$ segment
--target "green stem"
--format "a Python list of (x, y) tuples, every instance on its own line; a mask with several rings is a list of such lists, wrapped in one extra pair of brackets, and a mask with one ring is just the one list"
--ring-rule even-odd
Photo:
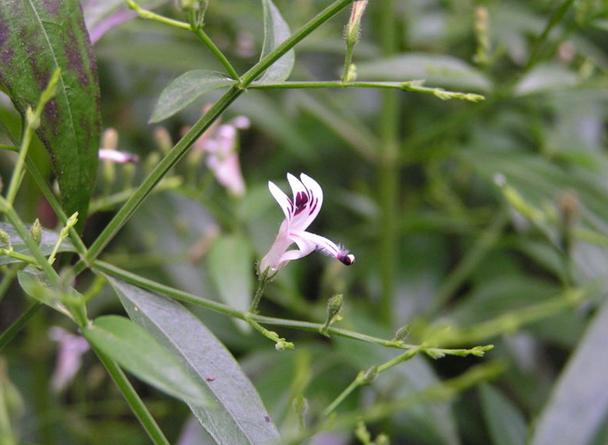
[(244, 320), (257, 331), (265, 337), (269, 339), (275, 343), (275, 347), (278, 351), (282, 351), (288, 349), (293, 350), (295, 347), (293, 343), (286, 341), (286, 339), (281, 337), (274, 331), (269, 330), (265, 328), (260, 324), (256, 321), (250, 313), (244, 313)]
[(5, 213), (9, 221), (14, 227), (18, 234), (25, 243), (31, 254), (44, 272), (51, 283), (56, 286), (59, 282), (59, 276), (49, 263), (43, 254), (42, 254), (38, 245), (33, 239), (31, 235), (19, 217), (14, 210), (11, 204), (4, 198), (0, 196), (0, 208), (3, 213)]
[(25, 162), (27, 158), (27, 154), (30, 146), (34, 130), (38, 127), (40, 118), (46, 104), (51, 100), (54, 95), (57, 84), (60, 78), (60, 71), (58, 67), (53, 73), (47, 85), (41, 95), (34, 110), (28, 107), (25, 114), (25, 124), (19, 150), (19, 154), (11, 179), (7, 193), (6, 200), (9, 206), (13, 205), (15, 199), (20, 186), (24, 171)]
[(127, 0), (127, 3), (130, 9), (134, 11), (142, 18), (154, 21), (170, 26), (180, 29), (187, 30), (191, 30), (190, 24), (185, 22), (169, 18), (155, 13), (149, 10), (147, 10), (138, 5), (134, 0)]
[(239, 74), (223, 53), (215, 44), (211, 39), (204, 31), (203, 29), (196, 27), (192, 27), (192, 32), (198, 37), (201, 42), (205, 44), (216, 58), (224, 67), (227, 72), (233, 79), (237, 80), (241, 79), (240, 78)]
[[(95, 261), (94, 270), (122, 280), (136, 286), (185, 303), (196, 305), (221, 314), (246, 321), (253, 321), (265, 325), (272, 325), (312, 332), (318, 334), (324, 324), (312, 322), (271, 317), (254, 314), (237, 310), (227, 305), (182, 291), (156, 282), (124, 270), (102, 261)], [(407, 344), (397, 340), (388, 340), (349, 330), (332, 327), (328, 327), (327, 332), (333, 335), (391, 348), (409, 350), (422, 348), (432, 356), (447, 355), (459, 355), (475, 354), (479, 349), (464, 350), (460, 349), (445, 349)]]
[(41, 307), (43, 303), (35, 302), (28, 307), (24, 313), (20, 315), (18, 319), (14, 322), (5, 330), (0, 335), (0, 353), (7, 344), (11, 342), (18, 333), (26, 324), (31, 318)]
[[(397, 259), (397, 211), (399, 203), (398, 197), (399, 171), (397, 159), (399, 150), (398, 139), (399, 112), (397, 95), (390, 91), (385, 91), (382, 96), (382, 109), (379, 123), (381, 143), (380, 147), (382, 156), (378, 171), (380, 194), (380, 231), (379, 235), (380, 243), (380, 257), (379, 262), (382, 292), (380, 303), (380, 314), (386, 323), (391, 324), (393, 311), (393, 299), (395, 288), (395, 270)], [(397, 50), (396, 16), (394, 10), (394, 0), (385, 0), (380, 11), (381, 38), (383, 54), (389, 56)]]
[[(26, 168), (49, 204), (50, 204), (61, 223), (65, 226), (68, 222), (68, 218), (58, 200), (45, 180), (42, 174), (32, 159), (29, 156), (26, 160)], [(69, 232), (72, 242), (78, 252), (81, 256), (85, 256), (87, 249), (75, 228), (70, 226)]]
[(1, 249), (0, 250), (0, 255), (11, 257), (28, 264), (36, 265), (38, 264), (35, 258), (32, 257), (13, 250)]
[(297, 31), (272, 51), (265, 56), (255, 65), (242, 76), (241, 81), (242, 85), (247, 86), (252, 82), (277, 60), (298, 43), (320, 26), (342, 10), (354, 0), (336, 0), (310, 20)]
[(412, 358), (422, 350), (422, 347), (418, 347), (407, 351), (380, 365), (375, 366), (365, 371), (360, 371), (355, 378), (337, 397), (323, 412), (323, 417), (327, 417), (355, 390), (360, 387), (370, 383), (380, 374), (395, 366)]
[(205, 32), (201, 28), (188, 23), (163, 16), (142, 8), (134, 0), (127, 0), (128, 5), (132, 9), (142, 18), (154, 21), (180, 29), (192, 31), (210, 50), (216, 58), (224, 67), (230, 76), (235, 80), (239, 80), (239, 76), (235, 69), (226, 57)]
[(120, 391), (134, 414), (138, 419), (152, 441), (156, 445), (170, 445), (170, 442), (167, 440), (162, 431), (133, 387), (124, 373), (117, 364), (99, 350), (93, 347), (93, 349)]
[(297, 444), (304, 443), (310, 437), (329, 428), (333, 430), (348, 430), (360, 421), (370, 422), (377, 421), (397, 413), (401, 413), (425, 403), (448, 400), (463, 391), (481, 382), (494, 378), (504, 371), (504, 365), (496, 362), (491, 362), (486, 364), (478, 365), (474, 367), (457, 377), (437, 383), (417, 392), (412, 393), (404, 398), (394, 401), (377, 403), (368, 407), (364, 410), (359, 409), (336, 418), (324, 419), (317, 426), (284, 440), (288, 444)]
[(5, 150), (10, 151), (17, 152), (19, 151), (18, 148), (12, 145), (0, 144), (0, 148), (1, 150)]
[(326, 417), (332, 413), (350, 394), (362, 385), (360, 376), (363, 374), (359, 373), (355, 379), (341, 392), (323, 412), (323, 417)]
[(274, 82), (254, 82), (248, 86), (249, 89), (322, 89), (339, 88), (337, 89), (350, 88), (389, 89), (433, 95), (443, 100), (449, 100), (454, 99), (472, 102), (479, 102), (485, 99), (483, 95), (472, 93), (467, 93), (455, 91), (450, 91), (437, 87), (425, 87), (422, 81), (385, 82), (381, 81), (357, 81), (349, 82), (340, 80), (338, 81), (296, 81)]
[(227, 107), (243, 93), (244, 89), (277, 60), (304, 38), (354, 0), (337, 0), (314, 17), (297, 32), (268, 54), (243, 75), (239, 84), (232, 87), (205, 113), (155, 167), (108, 224), (99, 236), (91, 246), (87, 255), (76, 264), (75, 269), (76, 274), (83, 272), (87, 262), (92, 263), (105, 247), (131, 217), (157, 184), (176, 163), (184, 156), (191, 145), (220, 115)]
[(342, 82), (347, 82), (351, 65), (352, 64), (353, 52), (354, 47), (349, 45), (348, 44), (346, 52), (343, 69), (343, 72), (341, 78)]

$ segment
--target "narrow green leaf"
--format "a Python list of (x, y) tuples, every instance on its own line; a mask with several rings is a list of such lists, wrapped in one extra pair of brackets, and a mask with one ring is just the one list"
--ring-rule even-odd
[[(290, 29), (280, 12), (271, 0), (262, 0), (264, 23), (264, 41), (260, 59), (262, 59), (277, 47), (291, 35)], [(265, 71), (261, 77), (260, 81), (276, 82), (285, 80), (289, 78), (295, 62), (295, 55), (293, 50), (290, 50)]]
[(485, 92), (491, 88), (491, 83), (485, 75), (460, 59), (451, 56), (421, 53), (409, 53), (387, 58), (379, 59), (357, 64), (357, 71), (359, 79), (404, 81), (411, 80), (425, 80), (428, 86), (437, 86), (457, 88), (467, 88)]
[(228, 235), (220, 238), (215, 241), (209, 253), (208, 262), (210, 276), (224, 302), (240, 310), (247, 310), (251, 299), (253, 283), (252, 275), (253, 253), (247, 239), (239, 235)]
[(522, 415), (510, 401), (496, 389), (489, 384), (485, 384), (480, 387), (480, 396), (483, 410), (484, 418), (494, 445), (522, 445), (526, 444), (527, 429), (525, 421)]
[(78, 226), (82, 227), (86, 218), (89, 199), (93, 189), (97, 167), (100, 125), (99, 90), (95, 64), (78, 0), (5, 0), (0, 3), (0, 86), (5, 89), (23, 116), (29, 106), (34, 108), (51, 75), (58, 67), (62, 72), (55, 97), (45, 107), (37, 133), (50, 154), (53, 168), (58, 180), (65, 212), (70, 215), (77, 211), (80, 215)]
[(127, 318), (116, 316), (103, 316), (94, 320), (94, 322), (83, 330), (83, 334), (88, 341), (120, 365), (142, 380), (155, 387), (194, 406), (210, 405), (209, 399), (203, 388), (176, 358), (173, 354), (160, 344), (145, 330)]
[[(11, 246), (15, 252), (26, 255), (31, 255), (24, 241), (19, 236), (14, 228), (9, 223), (0, 222), (0, 229), (7, 233), (9, 236)], [(58, 239), (58, 234), (50, 230), (42, 229), (41, 238), (39, 246), (42, 254), (46, 256), (50, 255)], [(62, 242), (58, 251), (63, 252), (69, 251), (72, 252), (76, 250), (70, 241), (67, 239)], [(4, 265), (20, 261), (18, 259), (4, 255), (0, 257), (0, 265)], [(4, 245), (0, 245), (0, 247), (5, 248), (9, 246)], [(31, 230), (31, 226), (28, 226), (28, 230)]]
[(191, 410), (205, 429), (219, 445), (231, 445), (250, 444), (263, 445), (275, 443), (279, 435), (255, 389), (231, 354), (199, 320), (181, 305), (175, 301), (163, 298), (110, 277), (109, 279), (130, 317), (145, 328), (160, 342), (181, 358), (188, 368), (199, 377), (217, 403), (212, 409), (190, 405)]
[(230, 86), (235, 82), (221, 73), (207, 70), (193, 70), (185, 73), (172, 81), (162, 92), (152, 114), (149, 122), (156, 123), (168, 118), (191, 104), (203, 95), (212, 91)]
[(531, 445), (552, 445), (556, 444), (583, 445), (589, 444), (601, 426), (608, 413), (608, 371), (608, 349), (605, 342), (608, 337), (608, 304), (605, 303), (592, 322), (561, 375), (548, 402), (542, 412), (535, 429)]

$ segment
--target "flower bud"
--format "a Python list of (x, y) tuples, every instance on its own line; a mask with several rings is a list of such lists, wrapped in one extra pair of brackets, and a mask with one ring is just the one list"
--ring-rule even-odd
[(0, 246), (5, 247), (11, 248), (11, 242), (9, 234), (5, 231), (1, 229), (0, 230)]
[(36, 244), (40, 245), (41, 240), (42, 236), (42, 227), (40, 222), (38, 218), (34, 221), (34, 222), (31, 228), (31, 234), (33, 239), (36, 243)]
[(489, 16), (487, 8), (484, 6), (480, 6), (475, 9), (474, 25), (474, 29), (477, 41), (477, 51), (473, 58), (474, 62), (480, 65), (487, 65), (490, 61), (489, 53), (490, 49), (489, 24)]
[(351, 14), (345, 30), (345, 36), (347, 43), (347, 45), (352, 46), (356, 45), (359, 39), (360, 33), (360, 28), (362, 17), (367, 5), (368, 0), (356, 0), (352, 5)]
[(342, 320), (340, 313), (343, 303), (343, 298), (342, 294), (338, 294), (333, 296), (328, 300), (327, 309), (327, 317), (324, 326), (320, 330), (321, 335), (329, 336), (328, 331), (329, 327), (335, 322)]

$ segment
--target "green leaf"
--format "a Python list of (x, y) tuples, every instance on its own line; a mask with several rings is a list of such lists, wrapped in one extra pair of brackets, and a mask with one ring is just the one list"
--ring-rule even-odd
[(207, 391), (217, 402), (212, 409), (190, 405), (192, 411), (206, 430), (219, 445), (257, 444), (262, 445), (273, 443), (279, 437), (277, 431), (253, 386), (230, 353), (200, 321), (180, 304), (172, 300), (166, 299), (115, 279), (109, 278), (129, 316), (148, 331), (159, 341), (181, 358), (191, 372), (200, 377), (207, 387)]
[(225, 76), (224, 74), (207, 70), (193, 70), (185, 73), (172, 81), (162, 92), (150, 119), (150, 123), (156, 123), (168, 118), (191, 104), (203, 95), (212, 91), (232, 85), (235, 81)]
[[(291, 35), (290, 29), (280, 12), (271, 0), (262, 0), (264, 23), (264, 40), (260, 60), (262, 59), (276, 48)], [(259, 81), (278, 82), (283, 81), (288, 79), (294, 66), (295, 60), (294, 50), (290, 50), (265, 71)]]
[(100, 125), (99, 90), (95, 64), (78, 0), (5, 0), (0, 3), (0, 86), (6, 90), (23, 117), (29, 105), (34, 108), (51, 75), (58, 67), (62, 72), (55, 97), (45, 107), (37, 133), (50, 154), (53, 168), (59, 184), (65, 213), (69, 215), (79, 211), (79, 228), (83, 227), (97, 169)]
[(252, 276), (253, 252), (247, 239), (240, 235), (228, 235), (220, 238), (215, 241), (209, 253), (208, 262), (210, 276), (222, 299), (228, 304), (240, 310), (247, 310), (251, 299), (253, 283)]
[(579, 79), (576, 73), (561, 65), (554, 63), (547, 63), (538, 66), (524, 76), (514, 87), (514, 91), (516, 95), (521, 96), (543, 92), (554, 91), (558, 91), (572, 88), (578, 84)]
[(608, 337), (608, 304), (605, 303), (588, 328), (583, 338), (560, 376), (551, 396), (541, 414), (533, 435), (532, 445), (566, 444), (571, 445), (588, 445), (601, 427), (608, 412), (608, 391), (604, 390), (608, 387), (608, 349), (605, 342)]
[(459, 88), (467, 88), (482, 91), (488, 91), (491, 87), (491, 83), (485, 75), (465, 62), (452, 56), (420, 53), (409, 53), (392, 57), (375, 60), (357, 64), (358, 78), (373, 80), (387, 80), (402, 81), (418, 79), (425, 80), (428, 86), (437, 86)]
[[(11, 245), (14, 251), (26, 255), (31, 255), (31, 254), (25, 243), (19, 236), (13, 226), (7, 223), (0, 222), (0, 229), (9, 235)], [(50, 255), (58, 239), (58, 234), (50, 230), (42, 229), (41, 238), (39, 246), (41, 251), (44, 256)], [(75, 251), (74, 247), (70, 241), (66, 239), (60, 244), (59, 252)], [(19, 262), (18, 259), (8, 256), (0, 256), (0, 265), (4, 265)], [(31, 226), (28, 226), (28, 231), (31, 230)], [(1, 247), (8, 247), (6, 246), (0, 246)]]
[(46, 279), (44, 273), (32, 267), (29, 267), (17, 273), (18, 280), (19, 284), (25, 293), (31, 297), (43, 303), (69, 317), (73, 318), (69, 311), (61, 301), (61, 296), (58, 289), (51, 288)]
[(525, 421), (522, 415), (514, 405), (503, 395), (496, 389), (489, 384), (485, 384), (480, 387), (480, 395), (484, 417), (494, 445), (522, 445), (526, 444), (527, 429)]
[(100, 317), (83, 330), (83, 334), (90, 343), (130, 372), (142, 380), (155, 387), (194, 406), (210, 406), (210, 401), (202, 386), (170, 351), (156, 341), (152, 335), (135, 323), (124, 317), (110, 315)]

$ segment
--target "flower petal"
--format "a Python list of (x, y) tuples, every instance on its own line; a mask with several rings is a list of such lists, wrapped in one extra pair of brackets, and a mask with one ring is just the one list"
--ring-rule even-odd
[(323, 200), (323, 193), (322, 189), (318, 183), (314, 179), (303, 173), (300, 175), (301, 181), (308, 190), (311, 198), (309, 208), (307, 212), (306, 219), (303, 225), (305, 229), (312, 223), (319, 213), (322, 206)]
[(288, 220), (290, 219), (292, 204), (287, 196), (280, 188), (276, 186), (273, 182), (269, 181), (268, 186), (270, 192), (280, 206), (284, 214), (286, 219)]
[(318, 250), (328, 256), (337, 257), (341, 249), (332, 241), (326, 238), (316, 234), (310, 232), (302, 231), (295, 232), (290, 232), (290, 238), (300, 246), (300, 242), (302, 242), (309, 246), (312, 245), (314, 249)]

